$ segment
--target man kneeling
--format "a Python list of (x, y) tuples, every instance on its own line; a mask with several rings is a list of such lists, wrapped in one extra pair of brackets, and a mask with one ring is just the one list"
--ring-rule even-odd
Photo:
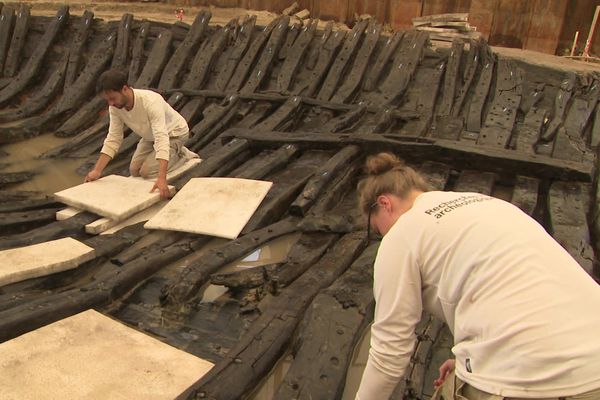
[(130, 163), (130, 172), (132, 176), (140, 176), (144, 178), (157, 178), (151, 192), (158, 189), (162, 198), (168, 198), (167, 172), (177, 168), (193, 157), (198, 159), (198, 155), (187, 149), (184, 144), (189, 137), (189, 129), (184, 118), (167, 103), (160, 94), (150, 90), (136, 89), (127, 84), (127, 77), (123, 72), (116, 70), (109, 70), (100, 75), (98, 86), (99, 91), (109, 106), (110, 125), (101, 153), (93, 169), (86, 175), (85, 182), (93, 181), (100, 178), (104, 169), (119, 150), (123, 140), (125, 125), (141, 137)]

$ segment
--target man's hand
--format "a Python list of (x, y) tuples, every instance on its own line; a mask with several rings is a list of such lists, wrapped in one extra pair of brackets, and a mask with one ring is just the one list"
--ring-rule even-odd
[(156, 181), (151, 191), (151, 192), (155, 192), (158, 189), (160, 193), (161, 198), (166, 199), (170, 198), (170, 192), (168, 186), (167, 181), (165, 178), (161, 178), (159, 177)]
[(442, 385), (448, 376), (448, 375), (454, 371), (455, 367), (455, 360), (453, 359), (448, 359), (440, 366), (439, 371), (440, 375), (439, 378), (434, 381), (434, 388), (438, 389), (437, 388)]
[(96, 169), (92, 169), (86, 176), (83, 183), (90, 182), (97, 180), (101, 177), (101, 172), (97, 171)]

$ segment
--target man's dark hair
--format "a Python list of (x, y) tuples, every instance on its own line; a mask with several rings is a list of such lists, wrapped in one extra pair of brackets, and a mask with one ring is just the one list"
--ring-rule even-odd
[(127, 75), (123, 72), (119, 70), (115, 69), (111, 69), (106, 71), (101, 74), (98, 80), (97, 87), (97, 92), (100, 93), (106, 91), (121, 91), (123, 86), (127, 85)]

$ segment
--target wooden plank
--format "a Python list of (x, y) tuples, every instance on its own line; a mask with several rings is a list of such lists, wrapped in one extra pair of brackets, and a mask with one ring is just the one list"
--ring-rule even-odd
[(294, 359), (273, 399), (280, 400), (295, 398), (319, 398), (328, 399), (339, 398), (343, 395), (347, 371), (352, 359), (353, 352), (361, 337), (362, 333), (372, 319), (374, 304), (372, 292), (373, 265), (379, 244), (373, 244), (367, 248), (337, 280), (329, 287), (320, 291), (313, 301), (301, 324)]
[(231, 37), (232, 33), (235, 29), (237, 22), (234, 20), (221, 29), (220, 29), (209, 38), (207, 42), (204, 42), (200, 49), (196, 54), (192, 63), (189, 73), (182, 86), (189, 89), (197, 89), (202, 88), (214, 65), (226, 46)]
[(406, 101), (402, 108), (408, 111), (414, 106), (414, 112), (419, 116), (415, 118), (397, 118), (406, 121), (400, 130), (400, 135), (415, 136), (426, 136), (430, 135), (456, 139), (458, 134), (462, 131), (462, 119), (457, 124), (448, 117), (444, 123), (436, 122), (435, 130), (432, 126), (434, 110), (445, 69), (443, 62), (432, 68), (421, 67), (416, 71), (413, 84), (409, 88), (405, 97)]
[(481, 56), (481, 70), (478, 81), (474, 89), (473, 96), (471, 100), (466, 120), (466, 129), (471, 132), (480, 132), (482, 123), (482, 114), (489, 92), (495, 66), (495, 58), (488, 46), (482, 49)]
[(206, 145), (214, 139), (219, 132), (219, 129), (214, 129), (221, 126), (224, 121), (228, 121), (239, 105), (239, 98), (233, 97), (223, 101), (221, 105), (213, 104), (203, 110), (203, 114), (204, 118), (190, 130), (190, 137), (185, 145), (193, 151)]
[(303, 132), (263, 132), (232, 128), (223, 135), (223, 140), (238, 138), (251, 141), (253, 145), (265, 145), (278, 146), (284, 143), (296, 144), (306, 148), (325, 148), (329, 149), (342, 147), (351, 144), (357, 144), (367, 151), (380, 151), (384, 149), (392, 151), (406, 159), (433, 159), (443, 162), (462, 165), (468, 168), (476, 168), (485, 164), (491, 171), (512, 171), (517, 172), (526, 170), (539, 177), (574, 179), (588, 182), (592, 180), (593, 174), (593, 165), (589, 162), (577, 162), (565, 160), (560, 160), (541, 155), (528, 156), (506, 149), (487, 148), (477, 145), (473, 145), (463, 142), (441, 139), (413, 138), (393, 134), (378, 135), (359, 133), (346, 134), (342, 135), (321, 133), (317, 135)]
[(171, 54), (171, 46), (173, 35), (171, 31), (166, 30), (162, 30), (155, 39), (150, 53), (142, 71), (136, 80), (134, 86), (139, 88), (152, 87), (158, 80)]
[(423, 56), (423, 51), (428, 39), (428, 34), (420, 32), (409, 32), (404, 36), (398, 53), (394, 61), (393, 67), (390, 73), (381, 87), (381, 95), (376, 97), (373, 101), (377, 104), (389, 104), (395, 102), (401, 98), (405, 92)]
[(487, 195), (491, 195), (496, 178), (495, 174), (488, 172), (483, 172), (472, 170), (463, 170), (461, 173), (452, 191), (461, 192), (475, 192)]
[(351, 162), (358, 157), (361, 152), (360, 148), (356, 146), (347, 146), (339, 151), (317, 170), (307, 183), (302, 192), (290, 206), (290, 214), (304, 216), (308, 210), (314, 203), (319, 195), (324, 191), (326, 187), (346, 164)]
[(293, 23), (289, 29), (286, 36), (285, 41), (282, 46), (277, 55), (277, 59), (281, 61), (285, 59), (288, 55), (293, 45), (300, 33), (303, 28), (303, 25), (299, 23)]
[(150, 30), (150, 22), (146, 20), (143, 20), (139, 28), (138, 33), (134, 42), (132, 50), (132, 56), (128, 74), (128, 83), (132, 85), (138, 80), (139, 76), (142, 66), (142, 62), (144, 54), (145, 43), (149, 34)]
[(71, 138), (68, 142), (53, 148), (45, 152), (41, 156), (41, 158), (45, 158), (64, 157), (71, 154), (87, 145), (96, 139), (96, 143), (93, 148), (93, 151), (89, 151), (84, 155), (88, 156), (95, 153), (100, 148), (105, 137), (105, 134), (108, 128), (108, 118), (99, 121), (85, 130), (80, 132)]
[(0, 71), (1, 73), (4, 69), (8, 53), (9, 47), (13, 32), (13, 26), (15, 18), (15, 11), (13, 7), (9, 6), (3, 6), (0, 15)]
[(453, 107), (460, 66), (464, 47), (464, 43), (458, 40), (454, 40), (450, 52), (447, 64), (445, 70), (441, 102), (437, 110), (437, 115), (444, 117), (449, 116)]
[(364, 232), (358, 232), (343, 236), (324, 257), (276, 297), (266, 297), (259, 305), (261, 312), (248, 331), (228, 353), (212, 370), (180, 396), (179, 400), (194, 396), (202, 396), (207, 399), (242, 399), (272, 367), (285, 351), (302, 314), (321, 288), (327, 287), (337, 279), (364, 249), (366, 240)]
[(379, 53), (376, 61), (372, 68), (370, 68), (366, 75), (365, 82), (363, 86), (363, 90), (368, 92), (372, 91), (377, 87), (385, 68), (388, 64), (392, 56), (395, 52), (402, 39), (404, 32), (395, 32), (385, 43), (383, 48)]
[(340, 31), (336, 31), (326, 35), (326, 31), (325, 31), (322, 38), (320, 48), (319, 46), (318, 58), (314, 67), (306, 80), (308, 86), (296, 87), (292, 92), (296, 94), (301, 93), (311, 98), (316, 93), (321, 84), (325, 75), (334, 61), (339, 48), (342, 44), (346, 36), (346, 32)]
[(158, 86), (158, 90), (163, 90), (176, 87), (182, 74), (184, 66), (188, 63), (192, 54), (196, 53), (210, 21), (211, 15), (210, 11), (203, 11), (198, 13), (185, 38), (179, 45), (167, 63), (162, 73)]
[(352, 127), (358, 123), (367, 113), (367, 108), (363, 103), (353, 110), (351, 110), (338, 116), (339, 117), (332, 118), (324, 125), (321, 128), (317, 127), (316, 130), (320, 132), (332, 133), (339, 132)]
[(519, 68), (511, 61), (501, 59), (498, 63), (496, 86), (496, 92), (478, 139), (477, 143), (481, 145), (506, 148), (510, 140), (522, 95), (523, 71)]
[(275, 221), (283, 216), (288, 210), (291, 204), (297, 197), (309, 179), (329, 158), (327, 153), (316, 151), (310, 151), (305, 153), (288, 165), (284, 170), (278, 171), (264, 178), (274, 183), (259, 207), (247, 223), (241, 234), (250, 232)]
[(17, 13), (15, 25), (10, 45), (6, 59), (4, 70), (4, 77), (14, 77), (21, 62), (22, 53), (25, 43), (30, 22), (30, 6), (23, 4), (21, 4)]
[(251, 93), (257, 91), (260, 87), (261, 83), (269, 76), (273, 63), (277, 61), (277, 56), (285, 40), (288, 31), (289, 17), (287, 16), (281, 16), (277, 24), (273, 29), (257, 63), (253, 68), (247, 81), (241, 90), (242, 93)]
[(561, 83), (555, 99), (552, 117), (545, 130), (542, 134), (542, 138), (547, 141), (553, 140), (558, 130), (562, 125), (567, 108), (573, 94), (577, 79), (577, 75), (572, 72), (567, 74), (565, 78)]
[(420, 166), (418, 170), (432, 189), (432, 190), (443, 191), (447, 184), (450, 174), (450, 166), (448, 165), (435, 162), (427, 161)]
[(117, 40), (111, 65), (111, 68), (120, 69), (124, 69), (128, 65), (129, 57), (129, 48), (131, 31), (131, 27), (133, 20), (133, 15), (128, 13), (127, 13), (122, 16), (119, 26), (117, 36)]
[(249, 17), (245, 17), (241, 27), (236, 31), (235, 42), (229, 56), (225, 67), (219, 73), (216, 79), (216, 90), (225, 91), (233, 74), (249, 46), (256, 21), (256, 16), (251, 16)]
[(249, 253), (263, 244), (283, 235), (294, 232), (298, 221), (296, 218), (287, 218), (264, 228), (242, 236), (223, 245), (208, 251), (195, 261), (186, 266), (180, 273), (166, 282), (162, 290), (164, 294), (164, 303), (166, 307), (180, 308), (191, 302), (199, 294), (198, 289), (210, 279), (210, 275), (217, 272), (221, 267)]
[(0, 103), (3, 103), (11, 99), (28, 86), (33, 79), (38, 76), (43, 60), (50, 49), (59, 33), (65, 25), (69, 15), (68, 6), (62, 6), (57, 12), (56, 16), (52, 18), (46, 29), (44, 34), (41, 39), (37, 44), (30, 58), (28, 59), (26, 64), (15, 78), (11, 79), (10, 83), (0, 91)]
[(230, 176), (244, 179), (262, 179), (267, 175), (282, 168), (298, 155), (299, 151), (297, 146), (287, 144), (282, 146), (278, 149), (267, 154), (261, 153), (258, 156), (251, 159), (232, 172), (231, 172)]
[(548, 113), (545, 109), (534, 107), (532, 107), (526, 115), (523, 123), (517, 126), (517, 131), (516, 150), (528, 154), (535, 154), (535, 146), (539, 140), (543, 125), (547, 119)]
[(589, 185), (576, 182), (555, 181), (551, 184), (548, 196), (548, 209), (552, 234), (555, 240), (563, 246), (588, 274), (593, 275), (594, 253), (589, 241), (589, 232), (587, 220), (587, 213), (588, 209), (586, 201), (589, 197), (590, 191)]
[(300, 112), (302, 104), (301, 97), (295, 96), (290, 98), (274, 112), (260, 123), (256, 125), (254, 129), (267, 131), (281, 129), (285, 124), (296, 116)]
[(270, 22), (252, 41), (249, 45), (248, 49), (243, 56), (237, 65), (233, 74), (226, 87), (227, 92), (238, 92), (245, 82), (260, 51), (269, 38), (273, 30), (280, 25), (282, 16)]
[(539, 185), (540, 183), (538, 179), (518, 175), (516, 180), (511, 200), (511, 203), (515, 205), (528, 215), (532, 216), (537, 205), (538, 199)]
[(336, 57), (323, 83), (317, 96), (317, 99), (324, 101), (330, 100), (338, 85), (347, 67), (353, 58), (362, 39), (363, 33), (367, 28), (369, 21), (363, 20), (354, 26), (348, 37), (345, 41), (339, 53)]
[(463, 76), (462, 82), (457, 91), (457, 97), (452, 108), (452, 116), (457, 117), (463, 110), (466, 96), (470, 89), (479, 64), (481, 50), (484, 46), (481, 41), (470, 40), (469, 45), (469, 51), (466, 57), (467, 59)]
[(101, 96), (96, 96), (80, 108), (55, 131), (55, 136), (60, 137), (69, 137), (77, 135), (83, 129), (97, 120), (100, 111), (106, 108), (107, 105), (105, 100)]
[(314, 37), (318, 22), (315, 20), (311, 20), (310, 24), (303, 28), (287, 54), (281, 68), (277, 81), (278, 93), (287, 93), (292, 84), (300, 65), (301, 61), (304, 58), (308, 48)]
[(345, 103), (353, 96), (360, 85), (362, 81), (368, 66), (371, 61), (372, 55), (376, 47), (382, 30), (382, 26), (373, 20), (370, 20), (369, 24), (366, 29), (366, 34), (363, 42), (354, 61), (352, 68), (342, 85), (331, 99), (334, 102)]

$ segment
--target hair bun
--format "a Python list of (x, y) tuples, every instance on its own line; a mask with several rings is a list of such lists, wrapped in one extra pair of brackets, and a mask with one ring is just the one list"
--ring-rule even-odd
[(368, 157), (366, 163), (366, 169), (368, 174), (373, 175), (378, 175), (383, 174), (395, 168), (401, 167), (405, 164), (397, 156), (391, 153), (385, 152), (386, 153), (381, 153)]

